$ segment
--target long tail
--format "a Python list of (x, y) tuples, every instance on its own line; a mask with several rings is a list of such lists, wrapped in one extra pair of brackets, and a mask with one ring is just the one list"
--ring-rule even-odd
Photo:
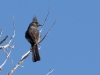
[(32, 61), (35, 62), (40, 60), (40, 57), (38, 49), (38, 45), (36, 45), (32, 47)]

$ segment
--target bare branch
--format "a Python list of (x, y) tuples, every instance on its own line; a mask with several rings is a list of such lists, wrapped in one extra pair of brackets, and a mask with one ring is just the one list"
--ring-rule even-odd
[(54, 71), (54, 69), (50, 69), (48, 73), (45, 75), (48, 75)]
[(23, 63), (24, 59), (25, 59), (30, 55), (31, 51), (30, 49), (29, 51), (22, 56), (21, 59), (15, 66), (8, 74), (9, 75), (10, 75), (19, 67), (21, 67), (19, 66)]
[(0, 38), (2, 34), (2, 32), (3, 30), (1, 28), (0, 33)]
[(8, 38), (8, 34), (1, 42), (0, 40), (0, 44), (1, 44)]
[(12, 62), (13, 64), (13, 61), (10, 57), (9, 53), (11, 54), (13, 48), (11, 48), (10, 52), (8, 53), (5, 49), (3, 50), (6, 54), (6, 58), (9, 58)]
[(13, 17), (13, 26), (14, 28), (13, 35), (10, 39), (9, 44), (10, 44), (12, 40), (15, 36), (15, 28), (14, 19), (14, 15)]
[[(10, 55), (12, 51), (12, 50), (15, 46), (16, 45), (10, 46), (10, 44), (12, 41), (12, 40), (15, 36), (15, 28), (14, 21), (14, 17), (13, 20), (14, 32), (9, 41), (5, 46), (0, 46), (0, 50), (1, 48), (6, 54), (6, 58), (3, 63), (0, 67), (0, 71), (1, 70), (3, 66), (4, 66), (7, 61), (8, 57), (11, 61), (12, 59), (10, 57)], [(9, 53), (6, 51), (4, 50), (10, 48), (11, 49)]]
[(30, 50), (22, 56), (21, 61), (22, 61), (26, 58), (28, 57), (31, 52), (31, 50)]
[[(21, 66), (20, 66), (29, 55), (30, 55), (31, 51), (30, 49), (29, 51), (24, 54), (21, 58), (20, 60), (15, 66), (8, 74), (9, 75), (10, 75), (19, 67), (23, 67)], [(39, 49), (40, 51), (40, 48)]]
[(0, 72), (2, 69), (2, 68), (6, 63), (8, 58), (10, 58), (10, 55), (12, 51), (12, 48), (8, 54), (4, 49), (4, 51), (6, 54), (7, 55), (6, 58), (0, 67)]
[(46, 21), (48, 18), (50, 10), (50, 9), (49, 7), (48, 13), (44, 22), (40, 30), (41, 33), (42, 31), (42, 30), (46, 22)]
[(9, 44), (7, 44), (4, 46), (0, 46), (0, 49), (4, 49), (10, 47), (10, 42), (11, 44), (12, 40), (15, 36), (15, 27), (14, 20), (14, 16), (13, 19), (13, 25), (14, 29), (13, 34), (8, 43)]
[(59, 17), (57, 17), (54, 23), (45, 35), (42, 39), (38, 44), (40, 44), (45, 38), (49, 33), (51, 29), (52, 29), (56, 22), (58, 18)]

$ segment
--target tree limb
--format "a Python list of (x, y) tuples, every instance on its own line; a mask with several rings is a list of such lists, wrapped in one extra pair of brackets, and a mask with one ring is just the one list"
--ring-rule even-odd
[(54, 71), (54, 69), (50, 69), (48, 73), (45, 75), (48, 75)]
[(46, 22), (46, 21), (48, 18), (50, 10), (50, 9), (49, 7), (48, 13), (42, 26), (40, 30), (41, 33), (42, 31), (42, 30)]
[(51, 27), (47, 32), (45, 35), (38, 44), (40, 44), (46, 37), (49, 33), (51, 29), (52, 29), (56, 22), (58, 18), (58, 16), (55, 21)]
[[(14, 49), (15, 45), (11, 46), (10, 45), (10, 44), (15, 36), (15, 28), (14, 21), (14, 17), (13, 20), (14, 32), (9, 41), (6, 45), (2, 46), (0, 46), (0, 50), (1, 48), (6, 54), (6, 58), (3, 63), (0, 67), (0, 71), (1, 70), (3, 66), (4, 66), (7, 61), (8, 58), (12, 59), (10, 58), (10, 54), (11, 54), (13, 47)], [(11, 49), (9, 53), (4, 49), (8, 49), (9, 47)]]
[(29, 51), (22, 56), (20, 60), (15, 66), (8, 74), (9, 75), (10, 75), (19, 67), (21, 67), (19, 66), (23, 63), (24, 59), (25, 59), (30, 55), (31, 51), (30, 49)]
[(1, 28), (0, 33), (0, 37), (2, 35), (2, 31), (3, 31)]
[(0, 40), (0, 44), (1, 44), (8, 38), (8, 34), (1, 42)]

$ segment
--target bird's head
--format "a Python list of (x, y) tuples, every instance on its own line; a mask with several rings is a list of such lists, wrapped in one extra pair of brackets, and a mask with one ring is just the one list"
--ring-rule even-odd
[(33, 19), (32, 23), (31, 24), (32, 26), (36, 27), (43, 26), (41, 25), (40, 25), (36, 17), (36, 15)]

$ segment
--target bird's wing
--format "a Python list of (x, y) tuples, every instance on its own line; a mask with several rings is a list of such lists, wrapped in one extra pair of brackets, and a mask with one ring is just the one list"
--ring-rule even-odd
[(30, 32), (30, 34), (31, 38), (34, 43), (34, 44), (38, 44), (39, 36), (39, 31), (36, 29), (34, 29), (34, 30)]

